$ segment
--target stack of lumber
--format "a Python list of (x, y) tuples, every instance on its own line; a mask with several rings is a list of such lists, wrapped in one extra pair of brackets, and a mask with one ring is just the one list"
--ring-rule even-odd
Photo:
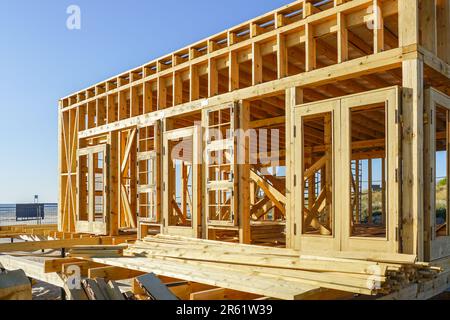
[[(125, 256), (144, 257), (148, 260), (147, 266), (157, 266), (171, 276), (190, 281), (202, 280), (206, 283), (226, 288), (283, 299), (288, 298), (301, 298), (293, 294), (296, 290), (303, 294), (321, 289), (327, 289), (367, 295), (389, 294), (413, 284), (431, 280), (439, 275), (440, 269), (421, 263), (416, 263), (415, 256), (382, 254), (377, 255), (348, 253), (330, 254), (326, 256), (302, 255), (297, 251), (287, 249), (242, 245), (163, 235), (148, 237), (132, 246), (124, 252)], [(135, 263), (130, 259), (130, 265)]]
[(110, 258), (123, 256), (123, 251), (129, 246), (125, 245), (95, 245), (91, 246), (74, 246), (69, 252), (69, 256), (75, 258), (85, 258), (87, 259), (97, 257), (108, 257)]

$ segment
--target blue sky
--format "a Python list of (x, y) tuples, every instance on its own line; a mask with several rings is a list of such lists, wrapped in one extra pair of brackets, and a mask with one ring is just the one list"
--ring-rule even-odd
[[(209, 0), (171, 1), (130, 0), (126, 1), (86, 0), (39, 0), (0, 0), (0, 68), (2, 72), (0, 82), (0, 203), (31, 202), (34, 194), (39, 194), (42, 202), (57, 202), (57, 102), (59, 98), (132, 68), (249, 19), (289, 3), (289, 0), (238, 0), (216, 1)], [(74, 4), (81, 8), (81, 30), (71, 31), (66, 28), (67, 8)]]

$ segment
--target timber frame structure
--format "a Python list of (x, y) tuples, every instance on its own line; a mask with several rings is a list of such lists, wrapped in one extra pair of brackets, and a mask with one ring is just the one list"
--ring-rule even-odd
[[(125, 230), (136, 229), (141, 240), (151, 233), (185, 237), (284, 247), (305, 253), (348, 252), (416, 255), (420, 261), (433, 261), (450, 257), (449, 189), (447, 180), (443, 180), (445, 214), (437, 216), (437, 179), (450, 172), (450, 2), (446, 0), (342, 0), (326, 1), (300, 0), (62, 99), (59, 104), (59, 232), (114, 236)], [(226, 132), (255, 130), (258, 142), (279, 133), (277, 152), (255, 150), (251, 145), (252, 134), (241, 141)], [(226, 134), (214, 138), (213, 130)]]

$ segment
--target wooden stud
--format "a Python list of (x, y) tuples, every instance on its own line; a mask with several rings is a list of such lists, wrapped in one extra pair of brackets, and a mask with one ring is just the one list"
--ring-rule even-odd
[(408, 60), (403, 63), (403, 126), (403, 143), (402, 147), (403, 159), (403, 188), (402, 193), (403, 197), (402, 206), (403, 206), (402, 247), (403, 253), (417, 254), (419, 259), (423, 260), (423, 171), (423, 158), (420, 156), (423, 151), (423, 71), (423, 62), (419, 60)]
[(250, 138), (246, 136), (248, 135), (250, 116), (250, 104), (246, 101), (242, 101), (239, 106), (239, 128), (242, 134), (244, 133), (245, 140), (238, 142), (239, 148), (238, 155), (239, 162), (238, 169), (239, 199), (239, 238), (241, 243), (248, 244), (251, 242), (250, 225), (250, 208), (248, 200), (250, 196), (249, 192), (250, 184), (250, 156), (249, 158)]
[(208, 62), (208, 82), (209, 96), (211, 97), (219, 94), (219, 76), (217, 66), (217, 60), (215, 59), (209, 59)]
[(281, 79), (287, 76), (288, 76), (288, 53), (286, 43), (286, 37), (278, 33), (277, 38), (277, 42), (278, 46), (277, 53), (277, 65), (278, 79)]
[(383, 51), (384, 51), (384, 41), (385, 43), (384, 34), (384, 22), (382, 10), (381, 1), (379, 0), (374, 0), (373, 5), (373, 15), (374, 23), (373, 21), (374, 35), (374, 53), (379, 53)]
[(337, 17), (338, 35), (337, 44), (338, 42), (338, 63), (340, 63), (344, 62), (348, 60), (348, 31), (346, 25), (347, 25), (346, 20), (346, 16), (342, 13), (338, 13)]
[(252, 48), (252, 53), (253, 57), (252, 62), (252, 82), (254, 86), (263, 82), (263, 58), (262, 58), (260, 45), (256, 43), (253, 43)]
[(314, 27), (310, 24), (308, 23), (305, 28), (306, 42), (306, 71), (311, 71), (315, 69), (316, 67), (316, 40), (314, 36)]
[(191, 65), (190, 70), (190, 101), (194, 101), (199, 99), (200, 97), (200, 83), (199, 79), (198, 68), (194, 66)]
[(183, 101), (183, 84), (182, 80), (181, 75), (180, 73), (174, 73), (173, 78), (173, 105), (175, 106), (181, 104)]
[(239, 89), (240, 83), (240, 76), (238, 59), (237, 54), (236, 52), (230, 52), (228, 61), (229, 65), (229, 92)]
[(419, 17), (420, 21), (420, 42), (426, 49), (435, 54), (437, 54), (438, 33), (437, 26), (437, 5), (436, 0), (420, 0), (419, 3), (420, 9), (420, 13)]

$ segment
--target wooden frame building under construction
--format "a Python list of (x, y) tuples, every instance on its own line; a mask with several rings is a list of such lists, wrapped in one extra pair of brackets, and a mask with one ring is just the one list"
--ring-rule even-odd
[[(448, 0), (342, 0), (326, 1), (300, 0), (61, 99), (59, 105), (59, 231), (114, 236), (125, 230), (138, 229), (140, 239), (152, 233), (287, 248), (308, 252), (373, 252), (417, 255), (420, 261), (432, 261), (450, 256), (449, 189), (447, 179), (450, 168), (450, 5)], [(239, 139), (236, 131), (249, 132)], [(264, 140), (269, 148), (261, 150)]]
[[(133, 279), (132, 299), (352, 299), (361, 295), (387, 299), (430, 299), (450, 288), (450, 0), (299, 0), (59, 100), (59, 206), (58, 225), (0, 227), (0, 238), (20, 239), (26, 242), (0, 244), (0, 271), (22, 269), (28, 277), (60, 286), (73, 298), (125, 298), (114, 284), (105, 281)], [(85, 291), (66, 287), (74, 266), (85, 283)], [(10, 296), (9, 287), (0, 296)], [(53, 255), (61, 248), (62, 257)]]

